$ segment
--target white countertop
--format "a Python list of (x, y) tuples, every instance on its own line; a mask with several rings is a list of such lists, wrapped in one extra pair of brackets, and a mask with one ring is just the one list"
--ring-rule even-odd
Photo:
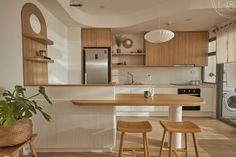
[(125, 87), (130, 88), (143, 88), (141, 87), (146, 88), (146, 87), (159, 88), (215, 88), (216, 86), (216, 84), (210, 84), (202, 83), (204, 84), (196, 85), (189, 85), (185, 84), (187, 85), (182, 84), (184, 85), (177, 84), (179, 85), (167, 84), (153, 84), (137, 85), (129, 85), (119, 84), (115, 85), (117, 89), (118, 88), (120, 87), (123, 88)]

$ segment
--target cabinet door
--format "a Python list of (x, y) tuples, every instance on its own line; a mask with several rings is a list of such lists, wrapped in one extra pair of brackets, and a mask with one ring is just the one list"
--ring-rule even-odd
[(213, 112), (213, 108), (216, 109), (216, 105), (214, 100), (216, 99), (216, 91), (215, 93), (216, 88), (201, 88), (201, 97), (205, 100), (206, 104), (205, 105), (201, 105), (201, 111), (206, 111)]
[(174, 57), (174, 64), (181, 65), (190, 64), (194, 64), (193, 51), (192, 53), (193, 48), (192, 47), (192, 43), (188, 40), (191, 40), (191, 36), (190, 38), (189, 32), (175, 32), (174, 43), (174, 48), (175, 52)]
[(97, 40), (96, 42), (97, 38), (96, 29), (90, 29), (84, 28), (86, 29), (82, 29), (81, 35), (82, 47), (97, 47)]
[(191, 34), (191, 40), (189, 41), (193, 43), (192, 49), (194, 61), (195, 66), (207, 66), (208, 62), (208, 39), (209, 37), (208, 32), (193, 32), (192, 36)]
[(172, 40), (169, 41), (164, 43), (156, 44), (145, 41), (146, 57), (146, 66), (172, 66), (173, 64), (174, 45), (173, 40)]
[(107, 28), (102, 28), (100, 29), (96, 29), (97, 33), (97, 47), (111, 47), (112, 45), (112, 36), (111, 29)]
[(179, 65), (191, 64), (197, 66), (206, 66), (207, 64), (208, 36), (208, 32), (175, 32), (174, 45), (174, 64), (181, 64)]

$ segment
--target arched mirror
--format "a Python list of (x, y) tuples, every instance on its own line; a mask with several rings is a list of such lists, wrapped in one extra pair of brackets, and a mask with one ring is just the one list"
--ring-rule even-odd
[(40, 21), (36, 15), (35, 14), (31, 14), (30, 17), (30, 25), (33, 31), (37, 34), (39, 34), (41, 31), (41, 25)]
[(130, 39), (128, 38), (123, 41), (123, 46), (126, 48), (131, 48), (133, 45), (133, 41)]

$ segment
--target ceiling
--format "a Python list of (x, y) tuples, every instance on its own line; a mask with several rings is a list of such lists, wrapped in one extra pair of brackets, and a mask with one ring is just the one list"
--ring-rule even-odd
[(108, 16), (106, 15), (115, 16), (119, 16), (136, 13), (137, 12), (141, 10), (144, 10), (153, 6), (159, 5), (159, 4), (164, 2), (166, 0), (75, 0), (71, 2), (79, 3), (83, 4), (83, 6), (77, 8), (79, 9), (86, 12), (90, 14), (96, 14), (102, 16)]
[[(73, 2), (83, 4), (83, 7), (69, 7), (70, 0), (37, 0), (42, 4), (67, 26), (100, 27), (108, 27), (112, 28), (114, 32), (127, 33), (141, 33), (155, 29), (159, 27), (158, 20), (160, 16), (160, 27), (169, 29), (175, 31), (191, 31), (208, 30), (221, 23), (229, 19), (219, 15), (212, 6), (212, 1), (218, 1), (216, 0), (73, 0)], [(227, 0), (220, 0), (223, 1), (229, 1)]]

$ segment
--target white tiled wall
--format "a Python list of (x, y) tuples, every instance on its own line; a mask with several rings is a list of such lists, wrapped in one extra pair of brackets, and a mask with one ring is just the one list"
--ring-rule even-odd
[(120, 84), (127, 83), (131, 81), (129, 76), (128, 78), (127, 72), (133, 73), (135, 82), (143, 83), (146, 84), (147, 82), (147, 76), (150, 75), (152, 76), (152, 80), (149, 82), (152, 84), (159, 84), (178, 83), (187, 83), (191, 80), (200, 80), (201, 78), (201, 68), (199, 67), (152, 67), (148, 68), (147, 67), (143, 68), (126, 68), (114, 69), (112, 73), (113, 82), (116, 82)]

